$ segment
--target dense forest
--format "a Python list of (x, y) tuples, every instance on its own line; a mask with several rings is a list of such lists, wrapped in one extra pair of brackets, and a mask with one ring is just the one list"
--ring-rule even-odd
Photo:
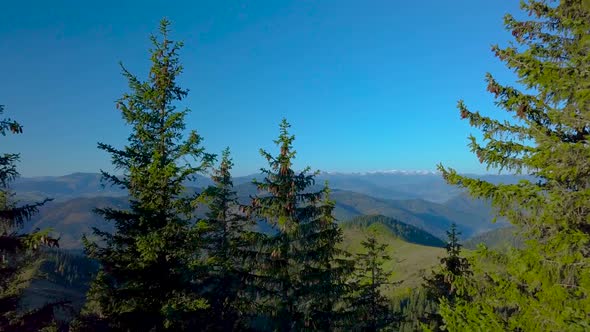
[[(490, 201), (497, 216), (510, 222), (511, 228), (481, 236), (463, 250), (460, 230), (452, 223), (443, 240), (400, 220), (378, 215), (358, 217), (342, 223), (333, 216), (336, 206), (329, 183), (315, 183), (319, 173), (309, 168), (294, 170), (295, 139), (285, 118), (280, 123), (274, 151), (259, 150), (267, 163), (247, 202), (239, 200), (233, 181), (233, 161), (229, 147), (217, 155), (206, 149), (204, 138), (195, 130), (187, 132), (185, 117), (191, 110), (176, 108), (189, 92), (177, 82), (184, 69), (179, 55), (184, 43), (171, 39), (171, 23), (164, 18), (151, 41), (149, 74), (144, 80), (120, 65), (129, 89), (114, 104), (132, 133), (122, 148), (101, 142), (97, 147), (110, 155), (116, 174), (101, 171), (104, 184), (128, 193), (128, 205), (95, 207), (94, 211), (106, 224), (83, 236), (84, 253), (59, 250), (60, 239), (48, 229), (24, 230), (24, 224), (52, 199), (20, 204), (10, 186), (19, 176), (16, 166), (20, 155), (9, 152), (0, 156), (0, 331), (447, 331), (590, 331), (590, 74), (590, 4), (587, 0), (533, 1), (522, 2), (522, 18), (506, 14), (504, 24), (515, 40), (506, 47), (492, 46), (492, 52), (519, 77), (518, 86), (503, 85), (490, 74), (486, 75), (487, 89), (494, 97), (496, 105), (510, 114), (513, 120), (504, 121), (470, 110), (464, 101), (458, 101), (459, 116), (482, 133), (481, 139), (470, 137), (470, 150), (489, 168), (531, 176), (514, 184), (496, 183), (464, 175), (445, 165), (437, 166), (444, 180), (478, 198)], [(443, 253), (433, 270), (424, 270), (412, 289), (401, 290), (395, 241), (387, 241), (386, 235), (417, 245), (442, 248)], [(41, 281), (86, 295), (72, 300), (26, 297)], [(24, 126), (9, 117), (0, 118), (0, 135), (21, 134)], [(209, 176), (212, 183), (197, 193), (185, 185), (199, 176)], [(475, 245), (487, 241), (502, 245)]]

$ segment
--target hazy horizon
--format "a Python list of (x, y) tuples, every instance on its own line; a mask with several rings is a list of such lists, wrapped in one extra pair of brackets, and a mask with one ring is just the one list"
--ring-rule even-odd
[[(359, 175), (363, 176), (370, 175), (407, 175), (422, 176), (426, 175), (433, 176), (438, 176), (442, 174), (436, 170), (415, 170), (409, 169), (407, 170), (378, 170), (360, 171), (338, 172), (340, 171), (319, 170), (321, 175)], [(19, 178), (52, 178), (63, 177), (80, 174), (100, 174), (100, 171), (93, 172), (75, 171), (61, 174), (47, 175), (49, 174), (41, 175), (32, 175), (30, 176), (21, 174)], [(517, 174), (504, 172), (500, 173), (492, 171), (488, 171), (486, 172), (459, 172), (460, 174), (480, 176), (494, 176), (498, 175), (503, 176), (527, 176), (527, 174)], [(259, 172), (252, 172), (243, 174), (236, 173), (232, 176), (234, 177), (242, 178), (262, 174)], [(121, 175), (121, 173), (114, 172), (111, 174)], [(316, 171), (312, 168), (311, 172)], [(301, 171), (300, 169), (295, 171)], [(201, 175), (205, 176), (207, 175), (203, 174)]]

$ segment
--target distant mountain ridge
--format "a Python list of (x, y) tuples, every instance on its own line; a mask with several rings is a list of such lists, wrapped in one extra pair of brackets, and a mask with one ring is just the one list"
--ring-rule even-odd
[(51, 202), (40, 208), (39, 213), (32, 218), (30, 222), (25, 225), (27, 230), (51, 228), (60, 238), (60, 247), (70, 249), (76, 249), (81, 248), (81, 238), (83, 234), (90, 235), (93, 227), (110, 232), (114, 231), (114, 227), (112, 223), (107, 222), (100, 216), (93, 212), (93, 208), (116, 207), (124, 209), (129, 207), (127, 196), (120, 196), (118, 197), (80, 197), (62, 202)]
[[(373, 215), (378, 214), (393, 218), (426, 231), (440, 238), (444, 238), (445, 232), (453, 222), (457, 223), (465, 238), (506, 225), (501, 221), (497, 224), (492, 224), (493, 212), (488, 202), (472, 199), (459, 189), (447, 185), (440, 176), (431, 174), (399, 174), (393, 173), (373, 173), (364, 175), (320, 174), (313, 189), (319, 189), (326, 179), (332, 189), (332, 197), (336, 202), (335, 217), (341, 221), (364, 215)], [(36, 227), (52, 227), (57, 233), (63, 234), (63, 245), (72, 249), (80, 246), (79, 239), (83, 233), (89, 233), (92, 226), (111, 227), (90, 211), (96, 207), (111, 204), (127, 204), (126, 191), (119, 188), (108, 186), (102, 187), (100, 173), (75, 173), (66, 176), (54, 177), (20, 178), (15, 182), (13, 188), (21, 202), (35, 201), (47, 197), (56, 198), (53, 202), (48, 203), (30, 223)], [(262, 179), (261, 175), (234, 178), (235, 189), (242, 204), (248, 204), (250, 196), (257, 194), (257, 189), (252, 183), (253, 178)], [(196, 181), (186, 183), (190, 191), (198, 191), (211, 184), (211, 180), (204, 176), (198, 176)], [(515, 182), (521, 178), (509, 176), (490, 176), (485, 177), (493, 182)]]
[(518, 229), (514, 226), (507, 226), (480, 234), (465, 241), (464, 247), (468, 249), (476, 249), (478, 245), (482, 244), (489, 248), (496, 249), (521, 248), (524, 244), (523, 236), (518, 233)]
[[(427, 171), (392, 171), (356, 173), (334, 173), (328, 172), (320, 173), (316, 179), (318, 184), (328, 181), (331, 188), (336, 189), (353, 191), (378, 198), (398, 200), (407, 199), (421, 199), (438, 203), (443, 203), (463, 193), (461, 189), (447, 184), (438, 173)], [(125, 194), (124, 190), (108, 185), (102, 187), (100, 173), (74, 173), (65, 176), (20, 178), (14, 182), (13, 188), (21, 198), (36, 198), (46, 196), (60, 200), (83, 196), (116, 196)], [(510, 175), (472, 175), (493, 183), (516, 183), (518, 180), (531, 177)], [(196, 181), (184, 183), (190, 187), (206, 187), (212, 183), (209, 177), (198, 175)], [(247, 176), (235, 177), (233, 180), (235, 185), (251, 183), (254, 178), (261, 179), (263, 175), (253, 174)]]
[(12, 185), (12, 189), (17, 193), (18, 197), (24, 200), (31, 199), (35, 199), (35, 197), (50, 197), (59, 201), (76, 197), (115, 196), (122, 196), (127, 195), (125, 191), (117, 187), (107, 186), (103, 187), (101, 184), (101, 175), (98, 173), (75, 173), (64, 176), (48, 177), (17, 178)]
[[(501, 224), (494, 225), (489, 222), (491, 216), (476, 215), (457, 211), (444, 205), (421, 200), (404, 200), (400, 201), (380, 199), (353, 192), (334, 190), (332, 196), (336, 203), (334, 214), (340, 222), (364, 215), (384, 215), (425, 231), (440, 238), (445, 237), (445, 232), (452, 222), (458, 223), (460, 229), (467, 237), (484, 231), (492, 227), (501, 227)], [(113, 226), (91, 211), (97, 207), (112, 206), (123, 208), (128, 207), (128, 198), (124, 196), (111, 197), (105, 196), (96, 197), (79, 197), (63, 201), (51, 202), (42, 207), (37, 215), (27, 224), (29, 229), (51, 227), (61, 238), (62, 246), (69, 249), (81, 248), (80, 239), (83, 233), (90, 234), (92, 226), (104, 230), (111, 231)], [(236, 186), (240, 201), (244, 204), (248, 203), (250, 195), (256, 194), (256, 189), (253, 184), (246, 183)], [(206, 210), (204, 209), (198, 213), (202, 216)]]
[[(379, 214), (393, 218), (422, 229), (443, 239), (452, 222), (456, 224), (466, 238), (505, 225), (502, 221), (495, 224), (491, 223), (493, 217), (488, 210), (478, 210), (477, 208), (461, 210), (456, 210), (451, 206), (419, 199), (401, 200), (389, 200), (373, 197), (351, 191), (333, 190), (332, 197), (336, 203), (334, 214), (338, 220), (345, 220), (362, 215), (370, 215)], [(474, 205), (479, 204), (475, 200)]]

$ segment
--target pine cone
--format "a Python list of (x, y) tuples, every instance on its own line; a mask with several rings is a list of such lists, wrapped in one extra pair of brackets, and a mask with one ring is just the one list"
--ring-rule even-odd
[(460, 113), (461, 119), (464, 119), (468, 117), (469, 112), (466, 110), (465, 109), (461, 109)]

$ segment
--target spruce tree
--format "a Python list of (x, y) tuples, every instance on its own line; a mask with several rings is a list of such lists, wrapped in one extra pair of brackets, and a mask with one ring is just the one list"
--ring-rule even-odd
[(106, 182), (127, 189), (130, 197), (130, 209), (104, 208), (95, 211), (115, 226), (115, 233), (108, 233), (95, 228), (94, 233), (101, 241), (93, 243), (84, 237), (86, 254), (100, 263), (100, 269), (88, 293), (89, 302), (86, 311), (87, 321), (105, 321), (110, 330), (138, 331), (161, 330), (191, 330), (199, 326), (196, 317), (208, 304), (199, 294), (199, 283), (206, 270), (201, 260), (201, 223), (195, 223), (193, 203), (197, 197), (186, 190), (183, 184), (208, 169), (214, 157), (206, 153), (200, 144), (202, 139), (195, 131), (191, 131), (186, 139), (182, 138), (185, 127), (184, 118), (189, 110), (176, 110), (176, 103), (184, 99), (188, 92), (177, 85), (177, 77), (183, 71), (177, 54), (183, 44), (169, 39), (170, 23), (164, 18), (160, 24), (160, 38), (152, 35), (151, 64), (148, 80), (142, 81), (122, 66), (123, 75), (128, 81), (130, 92), (125, 94), (116, 104), (126, 122), (132, 129), (127, 146), (121, 149), (100, 142), (97, 147), (111, 154), (114, 168), (123, 172), (121, 176), (101, 171)]
[(300, 234), (302, 247), (305, 248), (301, 278), (302, 283), (300, 293), (300, 301), (305, 302), (304, 306), (306, 321), (306, 328), (315, 331), (331, 331), (338, 328), (342, 328), (348, 325), (346, 309), (346, 301), (352, 287), (350, 281), (355, 268), (354, 261), (350, 259), (350, 254), (340, 248), (343, 238), (343, 233), (333, 214), (335, 202), (330, 199), (330, 190), (326, 181), (324, 188), (324, 197), (320, 205), (320, 215), (306, 223), (302, 224)]
[(399, 314), (393, 312), (391, 302), (381, 293), (385, 287), (399, 284), (399, 282), (390, 282), (392, 273), (384, 270), (384, 263), (393, 259), (386, 253), (389, 245), (380, 243), (372, 232), (362, 242), (363, 252), (356, 254), (356, 287), (354, 296), (351, 304), (354, 319), (349, 327), (351, 330), (370, 331), (379, 331), (393, 328), (402, 321)]
[[(0, 331), (37, 331), (55, 326), (54, 313), (54, 308), (65, 303), (51, 303), (35, 308), (22, 308), (21, 299), (24, 290), (29, 286), (32, 279), (39, 276), (39, 270), (42, 259), (40, 252), (41, 247), (48, 244), (57, 245), (57, 241), (49, 236), (48, 230), (26, 233), (22, 232), (23, 224), (38, 212), (38, 208), (47, 203), (50, 199), (31, 204), (19, 205), (10, 189), (10, 183), (19, 176), (16, 166), (20, 156), (14, 153), (5, 153), (0, 156)], [(17, 122), (8, 118), (0, 119), (0, 135), (5, 137), (8, 133), (17, 134), (22, 133), (22, 126)], [(4, 112), (4, 106), (0, 104), (0, 117)]]
[(252, 224), (246, 216), (239, 211), (240, 204), (233, 186), (231, 174), (233, 163), (230, 157), (229, 147), (223, 151), (219, 168), (215, 169), (212, 178), (214, 185), (207, 188), (202, 196), (208, 203), (209, 211), (205, 220), (204, 238), (209, 271), (206, 279), (203, 283), (204, 295), (210, 304), (210, 308), (206, 313), (207, 320), (204, 326), (204, 330), (229, 331), (244, 327), (240, 313), (242, 306), (240, 302), (243, 285), (245, 281), (244, 276), (247, 272), (248, 266), (248, 251), (252, 244)]
[(280, 125), (280, 136), (275, 142), (279, 147), (280, 151), (276, 157), (261, 149), (261, 154), (269, 163), (270, 169), (261, 169), (265, 177), (262, 181), (254, 181), (262, 195), (254, 197), (251, 204), (247, 209), (250, 215), (275, 227), (276, 233), (262, 237), (258, 244), (256, 268), (249, 278), (257, 303), (257, 309), (266, 323), (265, 330), (289, 331), (312, 330), (331, 326), (336, 323), (338, 296), (343, 288), (341, 277), (345, 272), (347, 264), (334, 259), (340, 254), (336, 247), (341, 241), (341, 232), (335, 224), (332, 216), (333, 204), (329, 199), (327, 189), (313, 190), (315, 173), (310, 175), (308, 167), (299, 173), (293, 170), (292, 163), (296, 153), (291, 146), (294, 138), (288, 131), (290, 125), (284, 118)]
[[(429, 301), (437, 303), (444, 298), (448, 306), (453, 307), (458, 297), (465, 301), (470, 301), (464, 294), (460, 294), (453, 284), (456, 277), (469, 277), (472, 273), (467, 258), (461, 256), (461, 245), (458, 238), (461, 233), (458, 231), (455, 223), (453, 223), (450, 229), (447, 233), (448, 238), (446, 246), (447, 255), (441, 258), (439, 267), (429, 276), (425, 276), (423, 286), (426, 291), (426, 296)], [(441, 315), (436, 312), (427, 312), (424, 317), (424, 321), (432, 331), (440, 331), (444, 323)]]
[(520, 8), (529, 15), (521, 20), (506, 14), (505, 25), (516, 41), (503, 48), (493, 45), (492, 52), (518, 75), (518, 86), (507, 86), (487, 74), (488, 91), (494, 95), (498, 106), (514, 116), (514, 120), (503, 121), (469, 110), (461, 100), (458, 104), (461, 116), (483, 132), (483, 142), (471, 137), (471, 149), (487, 167), (511, 172), (531, 174), (534, 179), (523, 179), (515, 184), (494, 184), (459, 174), (451, 168), (439, 167), (448, 183), (467, 188), (474, 197), (490, 199), (499, 214), (518, 227), (528, 241), (524, 247), (505, 254), (483, 248), (477, 256), (477, 261), (497, 264), (502, 268), (492, 269), (486, 264), (474, 264), (476, 283), (460, 277), (456, 282), (471, 298), (470, 302), (458, 301), (454, 306), (444, 300), (440, 310), (448, 330), (577, 331), (590, 330), (590, 218), (590, 151), (588, 144), (590, 128), (590, 4), (587, 0), (524, 1)]

